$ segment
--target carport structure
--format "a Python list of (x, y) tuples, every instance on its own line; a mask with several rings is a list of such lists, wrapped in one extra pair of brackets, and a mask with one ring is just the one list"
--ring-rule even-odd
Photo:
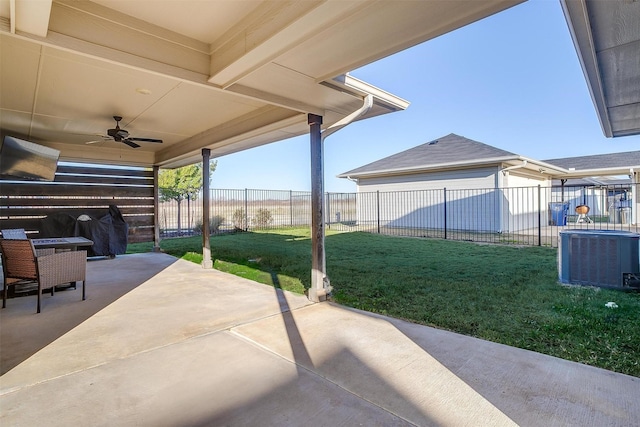
[[(41, 0), (0, 0), (0, 133), (26, 139), (60, 150), (64, 161), (147, 167), (155, 169), (183, 166), (303, 134), (310, 133), (313, 212), (312, 240), (313, 254), (311, 299), (319, 300), (328, 285), (324, 269), (323, 178), (322, 132), (344, 126), (351, 120), (362, 119), (405, 109), (408, 102), (349, 75), (349, 71), (516, 5), (522, 0), (424, 1), (319, 0), (315, 1), (195, 1)], [(136, 149), (103, 137), (114, 125), (113, 116), (123, 116), (121, 125), (132, 136), (164, 140), (162, 144), (143, 143)], [(206, 266), (210, 265), (206, 238), (202, 240)], [(208, 182), (205, 178), (205, 202)], [(205, 204), (205, 226), (208, 210)]]

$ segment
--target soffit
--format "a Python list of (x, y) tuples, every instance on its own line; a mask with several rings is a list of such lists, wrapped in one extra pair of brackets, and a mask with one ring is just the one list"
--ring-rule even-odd
[(640, 134), (640, 1), (582, 0), (562, 0), (562, 5), (570, 30), (604, 134), (608, 137), (614, 137)]

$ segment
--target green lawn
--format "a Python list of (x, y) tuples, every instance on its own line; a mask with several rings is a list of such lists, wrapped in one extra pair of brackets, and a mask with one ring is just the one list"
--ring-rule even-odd
[[(328, 274), (334, 288), (333, 299), (338, 303), (419, 323), (640, 377), (640, 294), (595, 288), (559, 285), (557, 281), (556, 249), (540, 247), (516, 247), (441, 240), (403, 238), (361, 233), (329, 233), (326, 240)], [(211, 240), (215, 268), (257, 281), (300, 293), (309, 286), (311, 255), (309, 231), (297, 229), (213, 236)], [(201, 261), (201, 237), (162, 240), (161, 247), (165, 252), (197, 262)], [(131, 253), (151, 250), (151, 244), (128, 245)], [(614, 309), (604, 306), (612, 300), (619, 306)]]

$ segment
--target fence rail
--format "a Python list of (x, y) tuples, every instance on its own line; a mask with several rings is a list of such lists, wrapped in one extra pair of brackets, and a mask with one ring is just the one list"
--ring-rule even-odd
[[(557, 247), (558, 232), (565, 228), (609, 229), (639, 231), (634, 219), (632, 196), (635, 192), (631, 184), (587, 187), (524, 187), (501, 189), (451, 189), (358, 193), (325, 193), (325, 223), (327, 228), (342, 231), (361, 231), (392, 235), (526, 245), (544, 245)], [(311, 219), (311, 192), (241, 189), (212, 189), (210, 198), (211, 232), (309, 226)], [(197, 234), (202, 230), (202, 206), (200, 200), (171, 201), (159, 203), (161, 237)], [(582, 217), (575, 208), (587, 205), (590, 211)]]

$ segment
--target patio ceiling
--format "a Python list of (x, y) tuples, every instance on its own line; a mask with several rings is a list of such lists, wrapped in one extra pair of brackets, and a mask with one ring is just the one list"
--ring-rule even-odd
[[(60, 149), (62, 160), (145, 166), (173, 167), (199, 161), (201, 148), (210, 148), (213, 158), (309, 132), (307, 112), (323, 116), (327, 127), (361, 106), (363, 97), (370, 92), (375, 96), (374, 106), (365, 118), (405, 109), (409, 103), (346, 74), (351, 70), (443, 34), (517, 4), (522, 0), (446, 1), (222, 1), (170, 0), (161, 1), (75, 0), (38, 1), (0, 0), (0, 132)], [(112, 115), (123, 116), (122, 126), (134, 137), (163, 139), (164, 144), (142, 143), (138, 150), (102, 137), (115, 125)]]
[(572, 38), (605, 136), (614, 137), (636, 135), (640, 133), (640, 1), (634, 0), (561, 0), (562, 5)]

